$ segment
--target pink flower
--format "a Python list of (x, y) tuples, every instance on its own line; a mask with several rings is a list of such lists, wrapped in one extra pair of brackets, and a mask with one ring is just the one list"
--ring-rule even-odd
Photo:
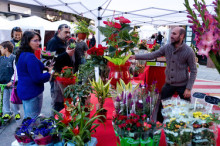
[(197, 47), (199, 48), (198, 53), (198, 55), (204, 55), (209, 56), (209, 52), (211, 49), (211, 47), (206, 45), (203, 45), (201, 41), (198, 45), (197, 43)]
[(214, 34), (213, 31), (206, 31), (208, 32), (204, 32), (206, 33), (202, 35), (201, 40), (203, 45), (206, 46), (210, 46), (211, 47), (216, 40), (218, 38), (215, 38), (213, 34)]

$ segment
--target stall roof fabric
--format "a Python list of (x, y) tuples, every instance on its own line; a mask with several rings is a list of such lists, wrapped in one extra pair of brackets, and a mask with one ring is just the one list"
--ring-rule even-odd
[[(185, 6), (183, 4), (185, 0), (9, 0), (12, 1), (41, 6), (47, 7), (58, 10), (79, 15), (92, 19), (96, 21), (98, 16), (102, 16), (102, 20), (110, 19), (114, 16), (123, 16), (131, 20), (133, 25), (142, 25), (146, 24), (155, 25), (188, 25), (188, 20), (186, 16), (187, 15)], [(214, 12), (212, 1), (214, 0), (205, 0), (209, 10)], [(189, 0), (192, 7), (194, 0)], [(98, 10), (99, 8), (103, 8), (99, 11)]]

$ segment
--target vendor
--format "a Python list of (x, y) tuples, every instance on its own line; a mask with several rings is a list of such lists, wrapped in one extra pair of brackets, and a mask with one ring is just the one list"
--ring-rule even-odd
[[(165, 73), (166, 75), (166, 82), (162, 89), (161, 94), (161, 99), (163, 100), (172, 97), (175, 92), (179, 93), (180, 98), (190, 101), (192, 87), (196, 78), (197, 72), (196, 62), (195, 58), (195, 54), (192, 48), (191, 48), (184, 43), (185, 33), (186, 33), (184, 28), (180, 27), (176, 27), (172, 30), (171, 35), (171, 43), (166, 45), (162, 47), (158, 50), (154, 52), (146, 54), (134, 55), (131, 56), (130, 59), (143, 60), (150, 60), (155, 59), (158, 57), (165, 56), (167, 65)], [(158, 121), (163, 122), (163, 118), (161, 112), (162, 106), (161, 102), (160, 105), (158, 113), (158, 118), (157, 116)], [(190, 74), (189, 75), (188, 68), (191, 70)]]

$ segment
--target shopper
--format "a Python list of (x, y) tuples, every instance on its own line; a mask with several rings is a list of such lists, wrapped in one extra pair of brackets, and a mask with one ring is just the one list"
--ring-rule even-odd
[(15, 71), (16, 73), (16, 69), (14, 65), (15, 57), (16, 56), (12, 54), (14, 46), (13, 45), (10, 41), (6, 41), (2, 43), (1, 44), (1, 54), (4, 55), (0, 57), (0, 84), (7, 84), (7, 86), (4, 90), (3, 95), (3, 119), (7, 121), (7, 120), (11, 119), (12, 115), (15, 114), (15, 119), (18, 120), (20, 119), (19, 105), (17, 104), (12, 104), (12, 110), (11, 112), (10, 105), (10, 100), (12, 89), (12, 83), (13, 81), (11, 80), (14, 73)]
[[(73, 67), (74, 65), (73, 66), (72, 56), (73, 56), (75, 51), (74, 49), (70, 50), (69, 51), (67, 41), (70, 37), (70, 28), (69, 26), (65, 24), (61, 24), (58, 28), (58, 30), (53, 38), (49, 41), (47, 46), (46, 49), (47, 51), (56, 52), (57, 57), (56, 57), (54, 66), (54, 70), (59, 73), (60, 73), (63, 67), (66, 66)], [(52, 104), (52, 108), (56, 110), (57, 111), (59, 111), (64, 108), (64, 101), (62, 93), (60, 88), (57, 82), (53, 79), (50, 83), (51, 87), (51, 92)], [(53, 112), (52, 113), (53, 115)]]
[(24, 118), (31, 117), (31, 118), (35, 118), (40, 114), (42, 106), (43, 99), (44, 83), (50, 80), (51, 72), (53, 67), (48, 67), (48, 72), (44, 73), (42, 72), (45, 68), (45, 66), (35, 57), (34, 52), (34, 51), (38, 49), (40, 44), (41, 39), (40, 35), (36, 32), (32, 31), (26, 31), (23, 36), (21, 40), (21, 44), (18, 53), (16, 57), (16, 62), (18, 78), (18, 82), (17, 89), (18, 97), (22, 100), (23, 104), (24, 112)]
[(14, 46), (13, 53), (14, 54), (16, 55), (16, 53), (19, 47), (21, 38), (22, 38), (22, 29), (19, 27), (14, 27), (11, 31), (11, 36), (12, 40), (11, 41)]

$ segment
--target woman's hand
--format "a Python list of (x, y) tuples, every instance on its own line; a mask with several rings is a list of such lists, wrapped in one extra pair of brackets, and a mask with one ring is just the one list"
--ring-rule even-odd
[(11, 87), (12, 86), (12, 82), (8, 82), (10, 83), (7, 83), (7, 87)]

